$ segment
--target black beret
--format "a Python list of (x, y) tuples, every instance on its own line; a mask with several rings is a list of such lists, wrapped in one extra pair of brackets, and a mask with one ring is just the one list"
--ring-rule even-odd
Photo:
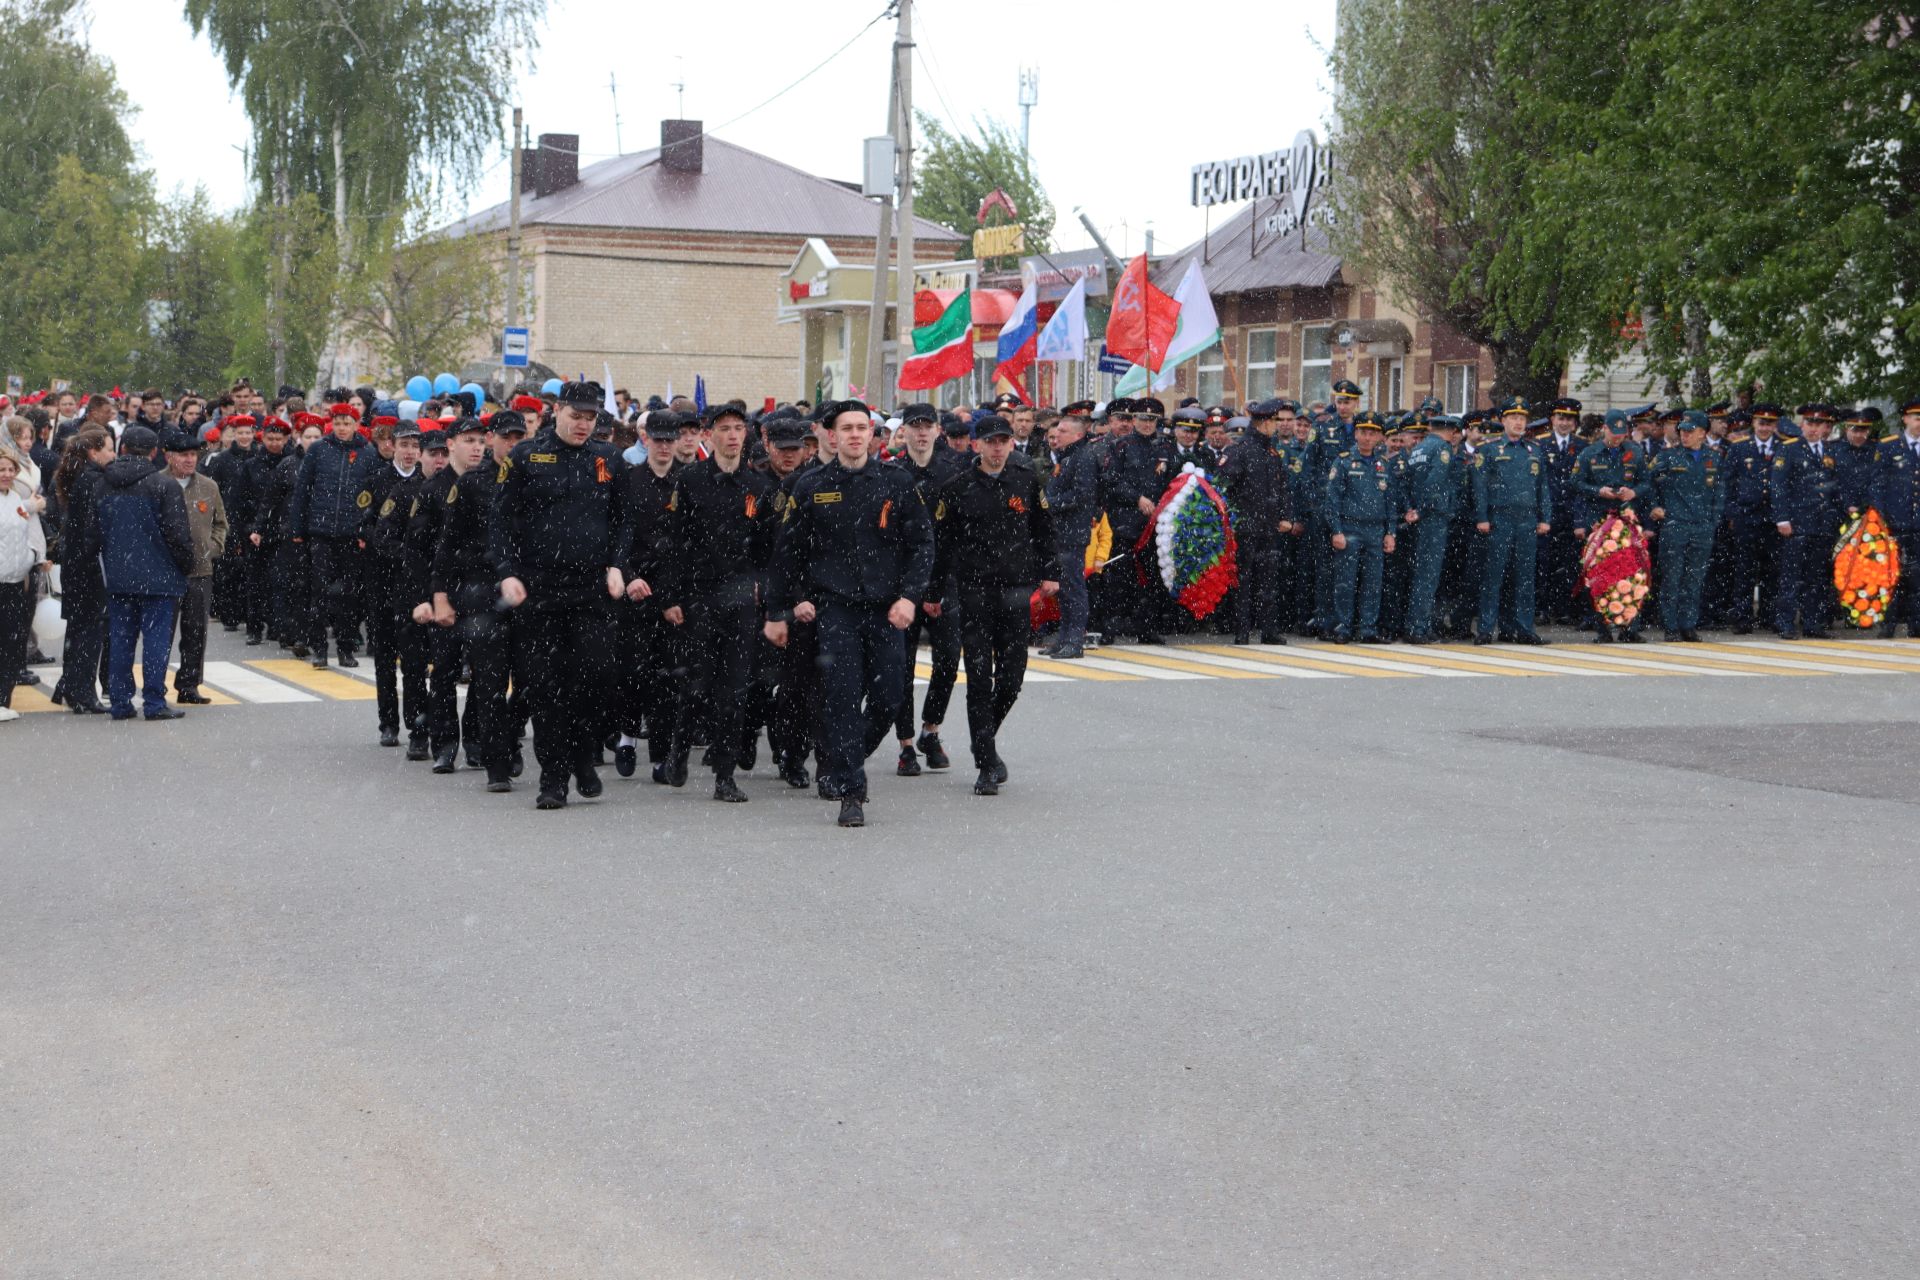
[[(489, 416), (484, 425), (485, 429), (500, 435), (527, 433), (527, 426), (523, 415), (513, 410), (501, 410)], [(468, 415), (455, 424), (453, 435), (471, 429), (466, 423), (479, 421)]]
[(574, 407), (598, 410), (603, 407), (605, 400), (604, 389), (595, 381), (570, 381), (563, 384), (556, 398), (558, 404)]
[(811, 437), (810, 427), (805, 421), (795, 417), (788, 417), (773, 420), (767, 424), (767, 440), (770, 446), (777, 448), (800, 447)]
[(998, 436), (1011, 436), (1013, 432), (1010, 424), (1004, 416), (990, 413), (982, 416), (973, 423), (971, 431), (974, 438), (982, 440)]
[(938, 423), (940, 416), (938, 409), (930, 403), (918, 402), (907, 405), (901, 409), (899, 416), (902, 426), (919, 422), (929, 422)]
[(729, 402), (721, 402), (709, 406), (703, 416), (704, 425), (710, 428), (723, 418), (730, 417), (737, 419), (744, 424), (748, 421), (745, 411)]

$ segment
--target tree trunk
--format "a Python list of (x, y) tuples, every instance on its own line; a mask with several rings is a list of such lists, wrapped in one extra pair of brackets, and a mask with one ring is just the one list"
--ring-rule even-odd
[(1690, 369), (1690, 381), (1688, 402), (1691, 407), (1704, 407), (1712, 398), (1712, 381), (1707, 359), (1708, 322), (1701, 304), (1695, 300), (1687, 303), (1684, 310), (1684, 321)]
[(272, 273), (267, 319), (275, 392), (286, 383), (285, 294), (291, 274), (291, 237), (288, 225), (288, 177), (284, 165), (278, 165), (274, 173), (273, 220), (275, 247), (275, 266)]
[(1495, 355), (1495, 375), (1490, 394), (1495, 406), (1508, 396), (1519, 395), (1538, 411), (1559, 395), (1560, 371), (1535, 372), (1531, 367), (1532, 344), (1524, 339), (1516, 339), (1488, 344)]
[(327, 362), (325, 382), (329, 387), (337, 385), (337, 367), (345, 332), (340, 317), (344, 303), (351, 259), (351, 236), (348, 223), (347, 179), (345, 169), (343, 121), (336, 115), (331, 132), (333, 163), (334, 226), (336, 238), (337, 272), (335, 305), (330, 310), (326, 348)]

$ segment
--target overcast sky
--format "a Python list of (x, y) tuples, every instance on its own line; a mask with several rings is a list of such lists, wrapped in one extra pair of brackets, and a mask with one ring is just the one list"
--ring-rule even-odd
[[(958, 126), (992, 115), (1017, 125), (1020, 68), (1039, 71), (1039, 102), (1032, 115), (1031, 144), (1040, 177), (1059, 212), (1056, 239), (1066, 249), (1089, 244), (1072, 211), (1082, 205), (1122, 255), (1140, 250), (1143, 230), (1151, 221), (1158, 251), (1171, 251), (1201, 235), (1201, 213), (1187, 203), (1192, 164), (1285, 147), (1303, 126), (1324, 132), (1330, 94), (1323, 50), (1331, 41), (1336, 0), (1216, 0), (1193, 6), (1017, 0), (922, 0), (915, 4), (915, 105)], [(684, 111), (726, 139), (823, 176), (858, 179), (861, 138), (884, 131), (892, 21), (877, 22), (831, 63), (769, 105), (738, 118), (832, 54), (883, 8), (883, 0), (736, 0), (732, 4), (634, 5), (598, 0), (551, 0), (539, 49), (517, 83), (530, 130), (580, 134), (583, 163), (657, 145), (659, 120), (680, 114), (674, 83), (685, 83)], [(110, 59), (138, 112), (131, 129), (163, 192), (203, 184), (218, 207), (236, 207), (248, 196), (243, 157), (249, 124), (208, 44), (192, 35), (177, 0), (86, 0), (91, 43)], [(505, 146), (489, 155), (490, 171), (467, 201), (474, 211), (506, 197)], [(617, 144), (609, 76), (617, 77), (620, 130)]]

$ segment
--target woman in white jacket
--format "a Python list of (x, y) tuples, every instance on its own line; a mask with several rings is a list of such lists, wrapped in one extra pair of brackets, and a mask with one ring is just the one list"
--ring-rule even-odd
[(16, 677), (23, 665), (35, 604), (31, 571), (46, 564), (46, 540), (35, 504), (38, 497), (25, 482), (16, 452), (0, 448), (0, 723), (19, 718), (10, 705)]

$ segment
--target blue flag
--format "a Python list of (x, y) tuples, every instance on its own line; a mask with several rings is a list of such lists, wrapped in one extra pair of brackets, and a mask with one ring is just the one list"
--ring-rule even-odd
[(697, 374), (694, 398), (697, 411), (704, 413), (707, 407), (706, 390), (703, 377)]

